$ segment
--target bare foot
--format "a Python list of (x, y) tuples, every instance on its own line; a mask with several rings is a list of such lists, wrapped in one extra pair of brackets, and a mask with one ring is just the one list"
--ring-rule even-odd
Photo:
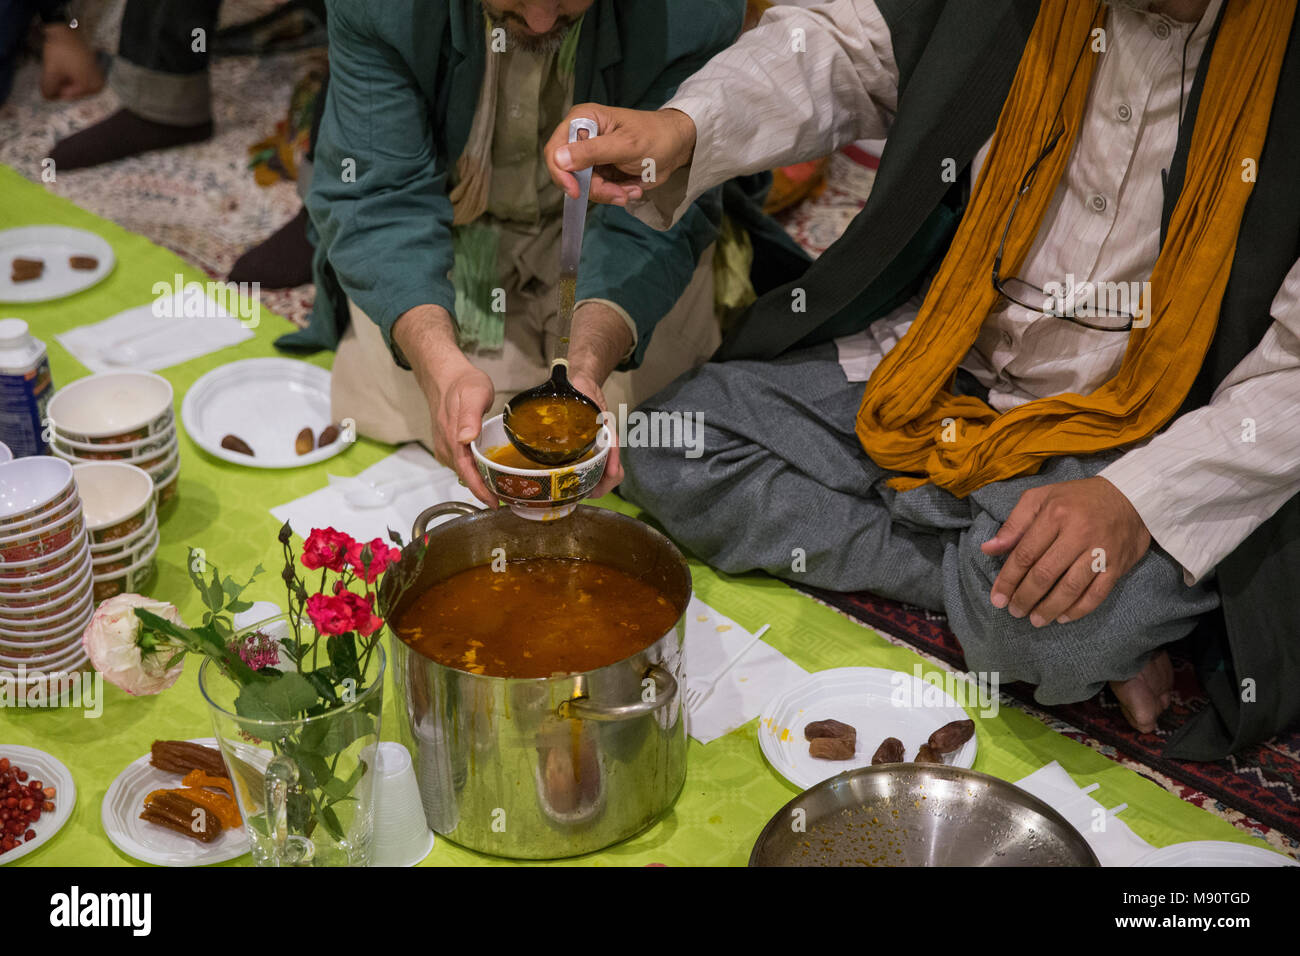
[(1157, 718), (1169, 707), (1173, 685), (1173, 669), (1167, 653), (1162, 651), (1151, 658), (1139, 674), (1128, 680), (1110, 682), (1110, 687), (1118, 699), (1125, 717), (1134, 728), (1143, 733), (1155, 732)]

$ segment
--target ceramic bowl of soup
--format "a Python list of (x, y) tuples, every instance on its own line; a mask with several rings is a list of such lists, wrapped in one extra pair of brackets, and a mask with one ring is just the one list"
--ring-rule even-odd
[[(490, 511), (457, 502), (429, 508), (416, 519), (411, 543), (382, 581), (377, 608), (389, 625), (400, 739), (410, 750), (429, 827), (459, 845), (509, 859), (552, 859), (594, 852), (641, 832), (668, 811), (684, 783), (686, 768), (684, 617), (692, 589), (689, 567), (672, 542), (644, 523), (611, 510), (582, 505), (558, 525), (527, 520), (506, 509)], [(429, 528), (444, 515), (459, 516)]]
[(479, 438), (470, 446), (477, 467), (489, 488), (520, 517), (536, 521), (549, 521), (569, 516), (578, 503), (590, 494), (603, 476), (612, 439), (608, 426), (603, 426), (593, 449), (581, 460), (565, 466), (551, 467), (528, 460), (509, 442), (500, 415), (484, 422)]

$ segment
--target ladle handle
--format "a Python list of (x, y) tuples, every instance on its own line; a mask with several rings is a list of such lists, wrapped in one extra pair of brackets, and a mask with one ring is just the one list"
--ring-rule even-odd
[[(575, 199), (566, 195), (563, 204), (559, 275), (557, 283), (557, 308), (560, 332), (557, 356), (552, 366), (562, 362), (566, 364), (571, 325), (576, 296), (576, 284), (584, 234), (592, 170), (588, 168), (574, 173), (579, 186), (579, 197)], [(592, 119), (578, 118), (571, 122), (568, 140), (570, 144), (577, 142), (581, 132), (587, 132), (587, 140), (598, 136), (598, 125)]]
[(412, 525), (412, 542), (416, 541), (424, 536), (428, 531), (428, 526), (434, 519), (451, 514), (456, 514), (462, 516), (469, 516), (487, 510), (462, 502), (448, 502), (432, 506), (419, 514)]
[[(563, 717), (608, 722), (627, 720), (650, 715), (677, 697), (678, 683), (671, 673), (659, 665), (653, 665), (645, 672), (640, 699), (635, 703), (620, 705), (596, 704), (586, 697), (571, 699), (561, 704), (559, 715)], [(645, 679), (653, 682), (653, 691), (643, 683)]]

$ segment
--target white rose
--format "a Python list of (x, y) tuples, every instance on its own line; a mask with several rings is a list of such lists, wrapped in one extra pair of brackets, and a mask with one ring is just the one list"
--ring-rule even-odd
[(168, 670), (164, 666), (181, 646), (177, 645), (163, 646), (153, 653), (144, 655), (137, 643), (143, 622), (133, 613), (136, 608), (142, 608), (183, 627), (184, 623), (174, 605), (134, 594), (121, 594), (108, 599), (99, 605), (84, 632), (83, 644), (93, 666), (111, 683), (135, 696), (156, 694), (173, 685), (183, 672), (183, 658)]

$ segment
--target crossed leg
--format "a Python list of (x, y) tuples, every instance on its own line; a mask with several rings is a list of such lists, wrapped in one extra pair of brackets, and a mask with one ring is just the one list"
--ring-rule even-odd
[[(733, 573), (762, 569), (782, 578), (834, 590), (864, 590), (946, 612), (971, 668), (1004, 682), (1024, 681), (1035, 685), (1038, 702), (1052, 705), (1086, 699), (1110, 682), (1133, 726), (1148, 732), (1168, 702), (1173, 673), (1161, 647), (1190, 633), (1197, 616), (1217, 606), (1217, 594), (1203, 587), (1187, 588), (1177, 562), (1155, 547), (1118, 584), (1100, 608), (1080, 620), (1037, 628), (992, 606), (988, 596), (1002, 562), (981, 552), (1027, 488), (1094, 475), (1119, 454), (1052, 460), (1036, 475), (995, 483), (961, 500), (931, 485), (899, 494), (884, 486), (888, 475), (862, 452), (852, 429), (862, 386), (845, 380), (832, 347), (822, 346), (767, 363), (739, 362), (706, 365), (652, 398), (640, 410), (704, 416), (704, 456), (693, 460), (673, 448), (629, 448), (625, 453), (627, 476), (621, 493), (656, 517), (674, 539), (714, 566)], [(791, 555), (803, 553), (806, 563), (791, 562)]]

